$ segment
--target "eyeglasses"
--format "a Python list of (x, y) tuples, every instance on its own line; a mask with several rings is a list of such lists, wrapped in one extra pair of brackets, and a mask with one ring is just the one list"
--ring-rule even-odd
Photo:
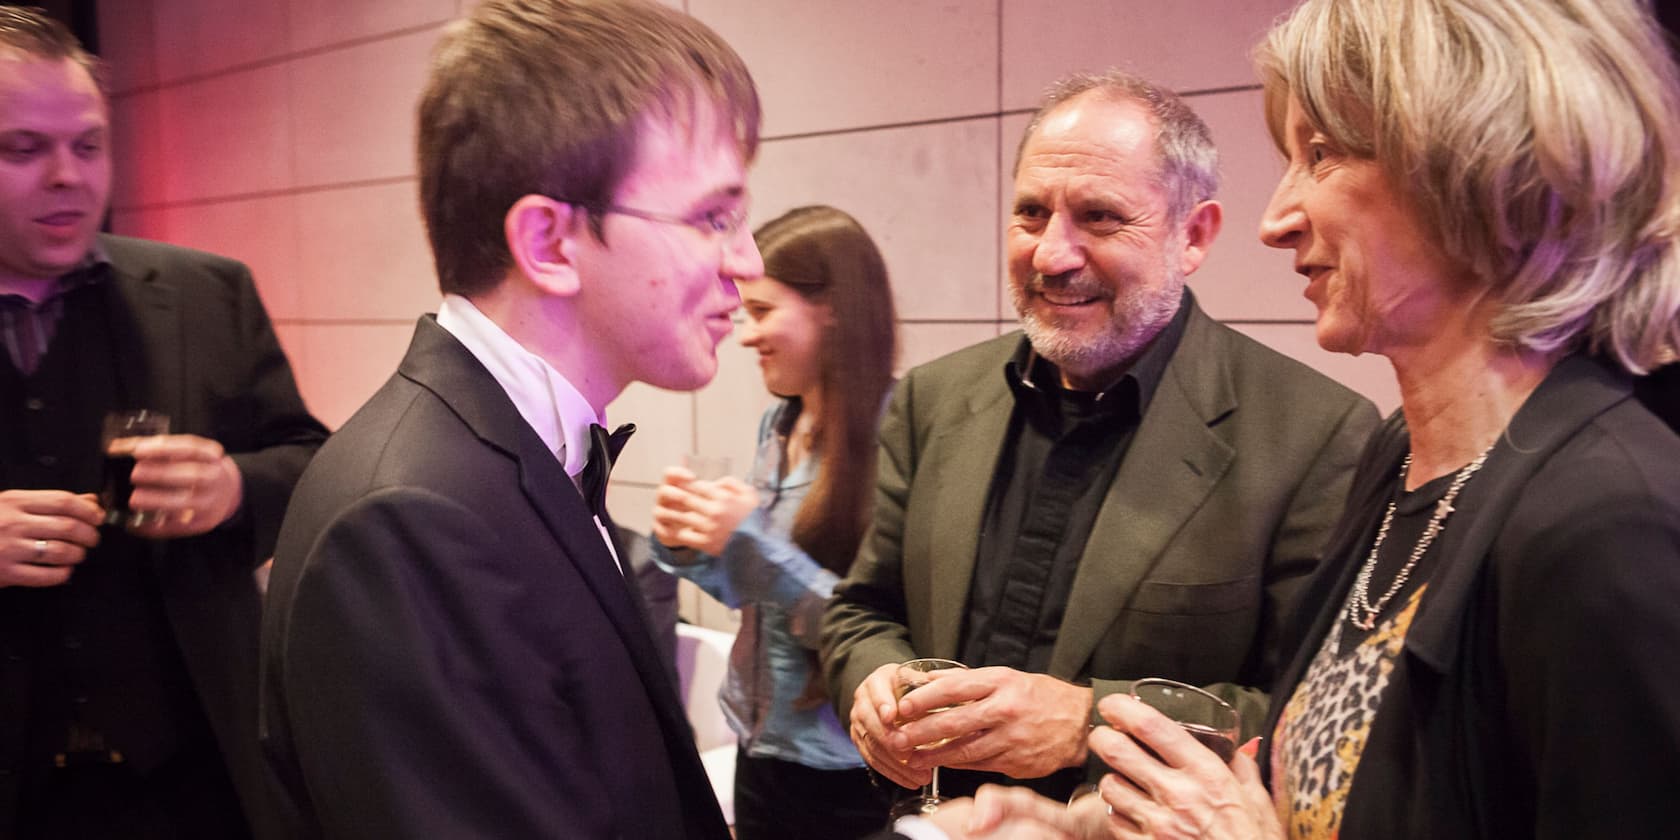
[(730, 208), (710, 210), (693, 217), (684, 217), (633, 208), (607, 203), (590, 204), (558, 198), (554, 199), (596, 213), (615, 213), (654, 222), (685, 226), (695, 230), (708, 237), (721, 238), (732, 238), (745, 228), (749, 213), (748, 205), (743, 201)]

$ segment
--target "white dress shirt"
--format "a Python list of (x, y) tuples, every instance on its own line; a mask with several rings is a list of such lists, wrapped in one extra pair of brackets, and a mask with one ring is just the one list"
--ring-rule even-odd
[[(520, 414), (576, 484), (589, 456), (591, 424), (606, 424), (577, 389), (544, 359), (524, 348), (465, 297), (447, 293), (438, 309), (437, 323), (457, 339), (483, 365), (508, 396)], [(623, 573), (624, 569), (604, 525), (596, 516), (596, 525)]]

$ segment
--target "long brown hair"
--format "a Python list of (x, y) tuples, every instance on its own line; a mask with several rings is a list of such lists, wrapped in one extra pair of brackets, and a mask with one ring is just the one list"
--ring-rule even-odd
[(872, 514), (876, 458), (876, 433), (881, 408), (890, 385), (897, 350), (896, 317), (884, 260), (868, 233), (850, 215), (826, 205), (796, 208), (758, 228), (754, 236), (764, 260), (766, 276), (790, 288), (806, 300), (827, 307), (830, 315), (819, 344), (820, 415), (814, 419), (811, 447), (822, 454), (817, 476), (794, 519), (792, 539), (821, 565), (839, 575), (846, 575)]

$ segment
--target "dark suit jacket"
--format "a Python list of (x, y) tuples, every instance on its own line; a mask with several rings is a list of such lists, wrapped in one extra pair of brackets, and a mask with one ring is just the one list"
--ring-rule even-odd
[[(1257, 727), (1279, 658), (1278, 631), (1339, 513), (1355, 460), (1378, 416), (1371, 404), (1351, 391), (1208, 318), (1197, 308), (1190, 319), (1094, 524), (1076, 575), (1048, 673), (1093, 686), (1098, 699), (1144, 677), (1166, 677), (1210, 686), (1239, 704), (1248, 726)], [(838, 587), (824, 625), (825, 664), (841, 719), (848, 718), (855, 688), (877, 666), (918, 656), (953, 657), (961, 641), (985, 504), (1014, 405), (1003, 371), (1021, 336), (1017, 333), (977, 345), (914, 369), (898, 384), (882, 427), (876, 516), (849, 576)]]
[[(1674, 786), (1680, 768), (1680, 553), (1680, 439), (1631, 397), (1629, 379), (1581, 356), (1562, 361), (1519, 410), (1482, 470), (1467, 483), (1432, 551), (1442, 552), (1397, 658), (1349, 790), (1340, 833), (1348, 838), (1550, 838), (1674, 836), (1680, 813)], [(1298, 640), (1296, 658), (1277, 683), (1281, 710), (1343, 608), (1409, 445), (1402, 416), (1394, 415), (1362, 459), (1347, 510), (1288, 636)]]
[[(293, 485), (327, 432), (306, 410), (246, 266), (227, 258), (137, 239), (101, 236), (114, 268), (108, 307), (125, 386), (144, 406), (169, 414), (173, 431), (215, 438), (232, 456), (244, 478), (244, 506), (235, 519), (205, 536), (152, 543), (152, 563), (173, 634), (250, 819), (260, 827), (273, 823), (264, 763), (256, 741), (256, 654), (260, 602), (252, 573), (270, 554)], [(30, 693), (30, 665), (7, 656), (0, 668), (0, 767), (15, 771), (0, 774), (0, 837), (9, 834), (18, 795), (16, 765), (21, 759), (25, 734), (16, 722), (29, 719), (23, 705)], [(20, 640), (0, 637), (0, 646), (19, 644)]]
[(397, 374), (328, 442), (300, 483), (281, 535), (264, 615), (262, 649), (264, 743), (300, 820), (294, 837), (369, 838), (462, 837), (555, 838), (728, 838), (679, 702), (632, 591), (617, 567), (576, 488), (489, 373), (429, 316), (422, 319)]

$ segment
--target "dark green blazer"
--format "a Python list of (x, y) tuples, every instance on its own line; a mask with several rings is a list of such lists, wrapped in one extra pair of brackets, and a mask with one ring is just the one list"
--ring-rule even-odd
[[(1210, 686), (1240, 704), (1248, 726), (1258, 728), (1279, 662), (1278, 631), (1339, 513), (1359, 451), (1379, 418), (1372, 404), (1343, 386), (1212, 320), (1195, 307), (1096, 520), (1071, 590), (1049, 670), (1056, 677), (1092, 685), (1099, 698), (1144, 677), (1165, 677)], [(857, 684), (880, 665), (917, 656), (954, 657), (959, 649), (990, 481), (1015, 407), (1003, 370), (1022, 337), (1014, 332), (915, 368), (899, 383), (882, 424), (875, 520), (824, 621), (825, 668), (839, 714), (846, 720)]]

